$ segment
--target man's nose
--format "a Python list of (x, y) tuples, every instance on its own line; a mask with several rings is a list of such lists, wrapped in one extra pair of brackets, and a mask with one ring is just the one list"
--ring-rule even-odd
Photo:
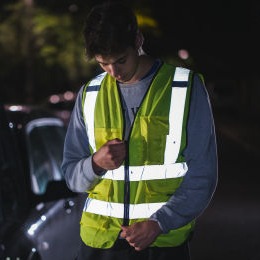
[(116, 65), (112, 64), (110, 66), (110, 72), (111, 76), (116, 76), (118, 72), (118, 69)]

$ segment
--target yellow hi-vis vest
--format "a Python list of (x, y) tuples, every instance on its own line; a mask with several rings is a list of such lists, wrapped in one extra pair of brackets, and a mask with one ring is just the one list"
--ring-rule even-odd
[[(187, 69), (172, 66), (164, 63), (158, 70), (147, 91), (134, 120), (128, 142), (128, 155), (123, 165), (117, 169), (107, 171), (93, 188), (87, 191), (88, 195), (81, 218), (81, 237), (86, 245), (96, 248), (111, 248), (118, 238), (122, 225), (128, 225), (147, 219), (164, 205), (174, 193), (181, 183), (183, 176), (187, 173), (188, 168), (182, 153), (186, 146), (186, 129), (189, 106), (192, 73)], [(90, 148), (93, 153), (109, 140), (116, 138), (123, 139), (124, 133), (124, 120), (120, 97), (115, 79), (107, 73), (103, 73), (90, 81), (83, 92), (83, 111)], [(194, 220), (183, 227), (171, 231), (166, 234), (160, 234), (151, 246), (166, 247), (173, 247), (182, 244), (188, 237), (194, 226)]]

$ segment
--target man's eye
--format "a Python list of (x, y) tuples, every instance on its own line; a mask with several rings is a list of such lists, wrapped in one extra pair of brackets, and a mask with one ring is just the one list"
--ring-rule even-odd
[(117, 63), (120, 64), (124, 64), (126, 61), (126, 59), (121, 59), (123, 60), (118, 60)]
[(107, 67), (108, 65), (109, 64), (104, 64), (100, 63), (98, 64), (102, 67)]

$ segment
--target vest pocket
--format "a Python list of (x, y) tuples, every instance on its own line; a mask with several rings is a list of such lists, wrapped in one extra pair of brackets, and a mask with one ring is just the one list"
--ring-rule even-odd
[(164, 153), (166, 141), (166, 137), (169, 131), (168, 118), (159, 116), (154, 116), (150, 117), (146, 116), (141, 116), (140, 119), (140, 132), (142, 139), (143, 143), (143, 147), (144, 163), (147, 164), (163, 164), (164, 162)]
[(146, 186), (146, 194), (148, 194), (150, 202), (167, 201), (175, 192), (180, 185), (183, 179), (184, 178), (171, 178), (173, 179), (155, 180), (150, 180), (145, 182)]

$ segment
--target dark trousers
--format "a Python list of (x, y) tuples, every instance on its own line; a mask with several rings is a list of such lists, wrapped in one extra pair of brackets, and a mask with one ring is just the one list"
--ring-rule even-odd
[(114, 246), (108, 249), (98, 249), (87, 246), (82, 242), (81, 243), (76, 260), (190, 260), (189, 247), (188, 243), (184, 243), (183, 245), (176, 247), (150, 247), (141, 251), (137, 251), (132, 247), (123, 239), (118, 239)]

